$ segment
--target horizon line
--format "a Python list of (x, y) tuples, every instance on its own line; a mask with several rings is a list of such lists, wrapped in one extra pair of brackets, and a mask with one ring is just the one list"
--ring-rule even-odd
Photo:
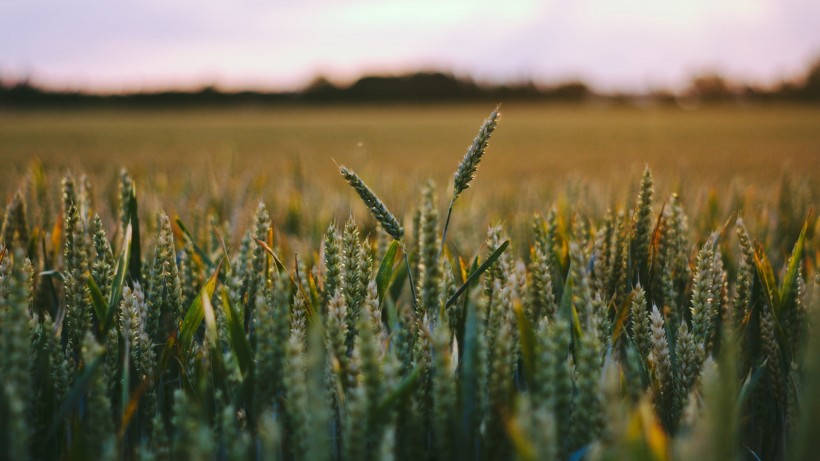
[(405, 69), (364, 71), (351, 78), (330, 75), (326, 72), (316, 72), (310, 77), (303, 79), (298, 85), (266, 84), (255, 82), (259, 78), (251, 78), (248, 83), (240, 84), (226, 82), (226, 77), (217, 78), (195, 77), (187, 82), (168, 79), (164, 82), (150, 82), (131, 84), (126, 82), (110, 85), (71, 83), (69, 78), (59, 82), (50, 81), (37, 72), (5, 72), (0, 66), (0, 88), (11, 88), (20, 85), (26, 85), (48, 93), (82, 94), (92, 96), (110, 96), (161, 93), (195, 93), (213, 89), (220, 93), (227, 94), (235, 93), (294, 94), (304, 93), (319, 82), (326, 82), (338, 89), (346, 89), (367, 78), (404, 78), (419, 75), (444, 75), (463, 83), (473, 84), (482, 89), (508, 87), (519, 88), (529, 86), (544, 90), (574, 83), (581, 83), (596, 94), (650, 94), (658, 92), (678, 93), (687, 91), (696, 79), (717, 77), (730, 86), (770, 90), (789, 84), (802, 84), (814, 69), (820, 68), (820, 55), (808, 60), (800, 71), (773, 81), (761, 81), (752, 77), (731, 77), (716, 69), (692, 71), (683, 85), (668, 85), (638, 84), (633, 86), (617, 85), (604, 90), (605, 85), (596, 84), (592, 77), (575, 74), (544, 76), (524, 76), (505, 79), (478, 77), (469, 73), (432, 66), (423, 66)]

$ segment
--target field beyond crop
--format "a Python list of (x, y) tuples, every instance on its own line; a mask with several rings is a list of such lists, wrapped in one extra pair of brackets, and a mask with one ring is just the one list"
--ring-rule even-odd
[[(492, 106), (457, 106), (333, 107), (183, 111), (104, 110), (0, 113), (0, 158), (4, 163), (4, 181), (34, 156), (53, 168), (72, 167), (92, 172), (128, 167), (134, 172), (162, 170), (177, 177), (196, 173), (201, 166), (220, 167), (229, 161), (238, 169), (249, 168), (268, 176), (279, 175), (298, 159), (311, 176), (325, 179), (336, 176), (331, 158), (381, 173), (373, 181), (376, 186), (399, 181), (398, 187), (431, 177), (442, 183), (449, 178), (451, 164), (461, 157), (479, 122)], [(799, 173), (814, 181), (820, 176), (820, 110), (814, 107), (786, 106), (760, 107), (705, 107), (698, 109), (512, 105), (503, 105), (503, 128), (493, 139), (492, 155), (487, 156), (485, 180), (500, 184), (543, 183), (551, 186), (573, 176), (605, 181), (637, 178), (646, 163), (660, 179), (711, 185), (734, 177), (761, 185), (776, 182), (783, 172)]]
[(668, 108), (577, 107), (510, 105), (499, 114), (481, 106), (347, 107), (145, 112), (137, 111), (25, 112), (0, 114), (0, 317), (0, 459), (412, 461), (423, 460), (800, 460), (814, 459), (820, 414), (820, 220), (817, 215), (820, 150), (820, 110), (800, 107), (711, 107), (690, 111)]

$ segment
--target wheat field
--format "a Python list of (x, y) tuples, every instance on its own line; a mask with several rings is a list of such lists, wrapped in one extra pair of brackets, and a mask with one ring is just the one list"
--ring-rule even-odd
[(0, 459), (252, 460), (690, 460), (813, 460), (820, 413), (820, 273), (819, 204), (820, 110), (803, 107), (706, 107), (689, 111), (673, 108), (510, 106), (484, 106), (316, 107), (175, 112), (141, 111), (29, 112), (0, 114), (0, 188), (6, 196), (0, 212)]

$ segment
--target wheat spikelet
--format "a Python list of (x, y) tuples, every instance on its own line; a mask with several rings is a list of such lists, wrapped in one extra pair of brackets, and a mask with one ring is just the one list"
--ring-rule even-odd
[(291, 429), (291, 449), (295, 459), (301, 459), (302, 455), (307, 452), (310, 436), (310, 414), (308, 410), (308, 404), (309, 398), (305, 374), (304, 331), (292, 328), (286, 348), (286, 359), (283, 363), (284, 368), (283, 377), (283, 383), (286, 396), (285, 409)]
[(674, 393), (673, 384), (673, 373), (669, 347), (663, 318), (656, 306), (653, 306), (653, 310), (650, 316), (651, 323), (650, 327), (651, 331), (651, 368), (653, 381), (654, 401), (657, 412), (665, 421), (667, 429), (669, 424), (665, 417), (668, 416), (673, 400)]
[(539, 319), (543, 316), (553, 319), (557, 311), (557, 305), (554, 293), (552, 274), (553, 269), (550, 263), (550, 250), (546, 240), (542, 221), (538, 217), (533, 224), (533, 228), (538, 232), (532, 252), (530, 265), (529, 304), (535, 319)]
[(363, 248), (358, 228), (351, 216), (345, 226), (342, 241), (342, 263), (343, 271), (342, 275), (343, 291), (347, 308), (347, 318), (346, 322), (348, 329), (346, 342), (348, 354), (353, 350), (354, 343), (358, 330), (357, 320), (365, 300), (367, 280), (365, 273), (367, 264), (366, 252)]
[(0, 243), (5, 242), (4, 245), (8, 247), (17, 246), (24, 248), (29, 244), (29, 230), (28, 226), (26, 205), (22, 191), (18, 190), (7, 207), (0, 232)]
[(89, 296), (88, 290), (86, 285), (88, 277), (88, 256), (84, 238), (85, 233), (79, 218), (77, 208), (73, 204), (70, 193), (64, 193), (68, 205), (64, 217), (65, 234), (64, 251), (64, 271), (66, 275), (65, 288), (65, 307), (64, 330), (67, 334), (69, 346), (66, 352), (70, 360), (78, 361), (82, 341), (89, 326), (91, 319)]
[(636, 199), (635, 210), (635, 214), (633, 218), (632, 230), (631, 253), (632, 262), (637, 270), (638, 278), (646, 285), (647, 280), (642, 279), (648, 275), (646, 272), (649, 261), (649, 250), (653, 223), (652, 220), (653, 181), (651, 173), (647, 165), (644, 171), (641, 182), (639, 194)]
[(424, 309), (434, 311), (438, 310), (439, 287), (441, 276), (438, 251), (440, 247), (438, 240), (438, 212), (435, 206), (435, 184), (431, 181), (423, 189), (423, 197), (420, 210), (419, 268), (419, 275), (417, 280), (418, 290), (421, 296)]
[(574, 423), (574, 432), (572, 436), (574, 448), (580, 448), (596, 438), (604, 428), (603, 411), (603, 397), (600, 391), (599, 384), (601, 373), (600, 345), (597, 335), (597, 331), (590, 329), (578, 341), (575, 352), (576, 378), (576, 390), (575, 409), (573, 413)]
[(743, 222), (742, 218), (738, 218), (736, 224), (736, 232), (741, 251), (737, 272), (737, 279), (735, 285), (735, 293), (733, 309), (735, 325), (739, 325), (747, 313), (751, 306), (752, 296), (752, 286), (755, 268), (754, 251), (750, 237)]
[(99, 216), (95, 213), (92, 221), (93, 229), (92, 239), (94, 246), (96, 258), (91, 267), (91, 272), (92, 276), (102, 293), (104, 298), (108, 298), (114, 273), (114, 258), (110, 243), (107, 238), (102, 221)]
[(28, 449), (26, 444), (31, 432), (30, 426), (32, 397), (32, 378), (29, 370), (32, 351), (28, 312), (30, 304), (31, 276), (31, 265), (25, 257), (21, 248), (14, 251), (12, 267), (6, 266), (7, 274), (1, 282), (6, 284), (5, 293), (0, 298), (0, 375), (2, 379), (0, 386), (0, 413), (4, 418), (4, 427), (8, 424), (8, 430), (4, 429), (0, 441), (5, 443), (8, 436), (8, 452), (0, 443), (0, 458), (5, 453), (11, 459), (28, 459)]
[[(99, 450), (107, 437), (113, 435), (113, 427), (110, 403), (107, 396), (107, 386), (103, 368), (99, 366), (93, 373), (87, 388), (87, 403), (88, 407), (83, 435), (90, 447)], [(89, 330), (83, 339), (82, 352), (84, 367), (89, 367), (104, 354), (104, 347), (97, 342)]]
[[(693, 275), (691, 301), (692, 332), (697, 341), (707, 344), (711, 341), (713, 330), (713, 308), (715, 301), (711, 294), (713, 279), (712, 281), (711, 265), (714, 259), (714, 250), (710, 242), (706, 242), (698, 253), (696, 269)], [(706, 353), (710, 353), (707, 347)]]
[(149, 329), (156, 343), (163, 343), (174, 329), (183, 314), (182, 297), (173, 233), (171, 227), (170, 220), (164, 212), (159, 212), (157, 219), (157, 226), (159, 234), (154, 252), (154, 257), (150, 274), (150, 282), (146, 295), (146, 300), (149, 306)]
[(138, 376), (150, 376), (153, 372), (155, 366), (156, 357), (153, 349), (153, 345), (147, 331), (148, 307), (145, 302), (144, 295), (139, 283), (135, 282), (132, 289), (124, 286), (120, 310), (120, 328), (124, 337), (128, 337), (130, 342), (131, 358)]
[(453, 201), (465, 190), (469, 187), (470, 183), (474, 178), (479, 164), (484, 154), (491, 136), (497, 124), (500, 114), (498, 106), (483, 123), (472, 143), (468, 148), (454, 175)]
[[(245, 276), (246, 296), (247, 296), (245, 324), (248, 325), (255, 305), (256, 296), (261, 287), (264, 283), (266, 263), (268, 256), (265, 250), (259, 245), (254, 245), (251, 252), (250, 259)], [(257, 206), (254, 218), (254, 231), (257, 238), (266, 240), (271, 223), (269, 214), (264, 202), (260, 201)]]
[(324, 282), (323, 293), (326, 310), (330, 300), (338, 289), (342, 288), (342, 257), (338, 234), (335, 223), (331, 223), (328, 228), (324, 236), (322, 247), (322, 258), (324, 273)]
[(650, 319), (646, 304), (645, 293), (639, 284), (633, 291), (632, 301), (630, 311), (632, 327), (632, 337), (638, 351), (642, 357), (647, 357), (650, 351), (651, 343)]
[(387, 233), (397, 240), (401, 240), (404, 234), (404, 230), (395, 217), (389, 211), (382, 201), (376, 195), (361, 179), (356, 173), (344, 166), (339, 166), (340, 173), (353, 189), (357, 192), (376, 220), (380, 223)]
[(118, 187), (119, 196), (118, 207), (120, 223), (122, 231), (124, 232), (130, 220), (132, 203), (131, 202), (131, 198), (134, 192), (134, 182), (128, 171), (123, 167), (120, 172)]
[(703, 358), (703, 345), (697, 343), (686, 322), (681, 322), (678, 329), (675, 347), (675, 351), (677, 358), (677, 365), (674, 377), (674, 405), (672, 419), (673, 430), (676, 429), (679, 419), (688, 402), (689, 396), (696, 379), (700, 373), (700, 369)]
[(173, 459), (198, 459), (202, 460), (212, 458), (214, 448), (213, 443), (213, 433), (202, 414), (202, 409), (192, 397), (188, 395), (181, 389), (177, 389), (174, 393), (174, 402), (172, 423), (175, 429), (172, 438), (172, 447)]

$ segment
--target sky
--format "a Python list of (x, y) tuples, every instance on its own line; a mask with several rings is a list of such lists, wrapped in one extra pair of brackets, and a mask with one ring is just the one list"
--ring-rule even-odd
[(418, 0), (412, 1), (366, 0), (337, 1), (323, 0), (0, 0), (0, 75), (4, 80), (26, 78), (52, 88), (113, 92), (215, 85), (227, 89), (295, 90), (303, 87), (319, 74), (337, 83), (348, 83), (365, 74), (389, 74), (419, 70), (442, 70), (488, 82), (532, 80), (546, 84), (581, 78), (601, 90), (645, 90), (655, 88), (682, 88), (692, 75), (718, 72), (731, 78), (767, 85), (798, 75), (820, 56), (820, 1), (816, 0), (505, 0)]

